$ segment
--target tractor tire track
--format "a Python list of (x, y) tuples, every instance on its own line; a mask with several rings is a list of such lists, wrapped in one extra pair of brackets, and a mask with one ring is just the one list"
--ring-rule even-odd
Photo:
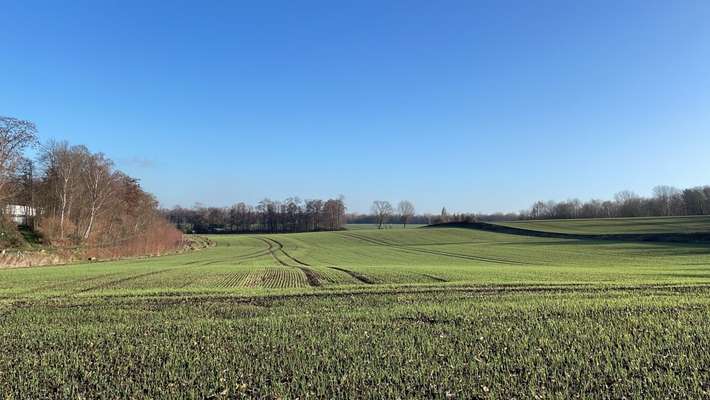
[(114, 276), (120, 273), (110, 273), (82, 279), (74, 281), (64, 282), (60, 282), (52, 284), (30, 289), (17, 294), (23, 295), (28, 294), (33, 292), (49, 290), (60, 289), (67, 286), (71, 286), (76, 284), (87, 283), (109, 277)]
[(310, 265), (299, 260), (287, 253), (284, 249), (284, 247), (282, 243), (274, 239), (270, 238), (267, 239), (271, 241), (277, 245), (279, 250), (287, 257), (298, 264), (303, 266), (310, 267)]
[(309, 264), (305, 263), (294, 257), (285, 251), (282, 243), (272, 238), (267, 239), (271, 241), (277, 245), (279, 250), (289, 259), (293, 261), (297, 264), (295, 267), (301, 270), (306, 276), (308, 282), (310, 286), (321, 286), (319, 275), (311, 269)]
[(327, 267), (347, 274), (358, 281), (365, 284), (373, 284), (377, 283), (365, 275), (343, 268), (334, 266), (330, 266), (332, 267)]
[(162, 273), (171, 271), (180, 268), (175, 266), (175, 268), (171, 268), (153, 271), (148, 272), (129, 276), (119, 279), (107, 282), (88, 288), (82, 289), (72, 292), (72, 294), (76, 294), (88, 292), (90, 291), (108, 288), (115, 285), (127, 282), (132, 280), (139, 279), (145, 277), (157, 275)]
[(422, 273), (421, 275), (428, 278), (438, 282), (448, 282), (447, 280), (433, 275), (427, 274)]
[(528, 265), (530, 264), (521, 262), (503, 259), (477, 256), (448, 252), (437, 250), (423, 249), (402, 245), (400, 245), (384, 241), (380, 239), (375, 239), (355, 233), (345, 233), (344, 235), (367, 242), (371, 244), (383, 246), (395, 249), (404, 252), (411, 253), (421, 253), (475, 261), (499, 264), (518, 265)]
[(272, 245), (269, 244), (269, 242), (265, 241), (260, 238), (256, 238), (254, 239), (259, 239), (267, 244), (267, 248), (258, 250), (251, 253), (244, 254), (239, 256), (235, 257), (236, 260), (242, 261), (244, 260), (256, 258), (267, 255), (272, 251)]
[[(309, 265), (298, 260), (286, 252), (282, 243), (276, 240), (269, 238), (258, 238), (268, 244), (271, 255), (280, 265), (287, 267), (296, 268), (303, 272), (309, 285), (309, 286), (316, 287), (321, 286), (321, 282), (317, 273), (311, 269)], [(278, 252), (282, 253), (286, 258), (292, 262), (291, 264), (277, 256)]]

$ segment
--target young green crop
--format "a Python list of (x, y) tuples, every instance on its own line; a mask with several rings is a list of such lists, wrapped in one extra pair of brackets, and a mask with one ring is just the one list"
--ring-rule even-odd
[(155, 258), (40, 268), (0, 269), (0, 398), (371, 398), (710, 398), (710, 251), (706, 243), (651, 243), (541, 238), (459, 229), (431, 229), (367, 230), (279, 235), (213, 236), (218, 246), (193, 253)]
[(497, 224), (511, 227), (548, 232), (580, 234), (636, 234), (659, 233), (689, 233), (710, 232), (710, 216), (683, 216), (681, 217), (647, 217), (625, 218), (585, 219), (541, 220), (498, 222)]
[(710, 329), (706, 329), (710, 311), (710, 288), (604, 290), (600, 289), (524, 288), (506, 291), (470, 287), (451, 291), (322, 294), (310, 296), (262, 297), (209, 296), (199, 297), (126, 297), (49, 300), (11, 306), (3, 312), (0, 334), (0, 396), (7, 398), (419, 398), (572, 398), (576, 397), (641, 398), (701, 398), (710, 396)]
[(465, 229), (413, 229), (409, 230), (372, 230), (272, 235), (213, 236), (217, 247), (185, 255), (125, 261), (51, 267), (0, 270), (0, 298), (18, 298), (60, 296), (81, 296), (155, 292), (173, 293), (224, 292), (252, 289), (300, 288), (317, 291), (336, 286), (355, 286), (443, 284), (580, 283), (632, 284), (651, 283), (705, 283), (710, 281), (710, 253), (706, 244), (648, 243), (555, 239), (509, 235)]

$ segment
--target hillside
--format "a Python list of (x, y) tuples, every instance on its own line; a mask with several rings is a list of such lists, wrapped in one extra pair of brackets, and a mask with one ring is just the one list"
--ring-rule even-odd
[(535, 220), (496, 222), (498, 225), (538, 231), (577, 234), (595, 234), (599, 235), (618, 234), (644, 234), (667, 233), (710, 233), (710, 216), (687, 216), (685, 217), (652, 217), (630, 218), (586, 219), (542, 220)]
[(670, 282), (706, 282), (710, 276), (702, 266), (710, 263), (710, 255), (705, 244), (680, 244), (625, 242), (610, 241), (606, 242), (523, 236), (456, 228), (441, 229), (371, 230), (273, 235), (217, 235), (210, 237), (217, 243), (217, 247), (190, 254), (138, 260), (35, 269), (0, 271), (0, 296), (66, 294), (102, 294), (149, 290), (153, 292), (230, 292), (243, 289), (298, 288), (317, 290), (357, 285), (369, 288), (379, 285), (406, 284), (612, 283), (623, 284)]

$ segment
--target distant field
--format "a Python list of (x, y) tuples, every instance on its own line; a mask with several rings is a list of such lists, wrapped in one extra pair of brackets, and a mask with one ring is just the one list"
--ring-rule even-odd
[(598, 219), (539, 220), (523, 221), (499, 222), (496, 224), (513, 227), (548, 232), (584, 234), (614, 234), (637, 233), (687, 233), (710, 232), (710, 216), (692, 216), (688, 217), (655, 217), (633, 218)]
[(710, 328), (710, 246), (700, 243), (651, 243), (541, 238), (454, 228), (343, 231), (276, 235), (215, 235), (216, 247), (189, 254), (141, 260), (23, 269), (0, 269), (0, 397), (7, 398), (186, 398), (536, 398), (605, 397), (609, 398), (710, 397)]
[(379, 284), (481, 284), (596, 283), (628, 284), (649, 283), (704, 283), (709, 277), (710, 250), (706, 244), (675, 244), (597, 241), (539, 238), (452, 228), (445, 229), (378, 230), (306, 233), (282, 235), (216, 235), (211, 237), (218, 247), (190, 254), (150, 259), (51, 267), (0, 270), (0, 298), (178, 293), (232, 293), (236, 289), (259, 291), (283, 288), (313, 290), (352, 285), (369, 287)]
[[(346, 230), (361, 230), (374, 229), (378, 229), (378, 224), (346, 224)], [(384, 224), (382, 229), (402, 229), (405, 227), (401, 224)], [(408, 224), (405, 229), (416, 228), (421, 227), (426, 225), (420, 224)]]

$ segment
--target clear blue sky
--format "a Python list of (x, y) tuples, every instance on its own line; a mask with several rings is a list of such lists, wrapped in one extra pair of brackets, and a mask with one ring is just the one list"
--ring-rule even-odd
[(134, 176), (166, 206), (195, 204), (228, 205), (240, 200), (254, 203), (265, 197), (279, 199), (294, 195), (310, 198), (344, 195), (352, 211), (367, 211), (372, 200), (413, 200), (419, 211), (517, 211), (538, 199), (607, 198), (623, 188), (647, 195), (655, 184), (683, 187), (710, 183), (710, 1), (369, 1), (197, 2), (103, 1), (3, 2), (0, 30), (0, 114), (35, 121), (43, 138), (65, 139), (107, 153), (124, 170)]

